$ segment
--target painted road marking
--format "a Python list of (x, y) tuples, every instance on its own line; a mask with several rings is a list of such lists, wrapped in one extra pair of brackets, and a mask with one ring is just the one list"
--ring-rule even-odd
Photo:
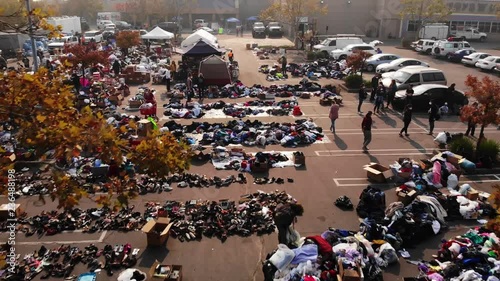
[[(370, 185), (376, 187), (385, 187), (394, 186), (394, 183), (390, 182), (386, 183), (377, 183), (375, 184), (368, 181), (366, 177), (364, 178), (333, 178), (335, 185), (339, 187), (354, 187), (365, 186)], [(500, 182), (500, 174), (482, 174), (480, 175), (469, 175), (464, 177), (468, 180), (462, 181), (461, 179), (460, 184), (469, 183), (489, 183)], [(473, 180), (477, 177), (478, 179)]]
[[(17, 242), (16, 240), (16, 245), (31, 245), (50, 244), (89, 244), (102, 243), (104, 240), (106, 236), (108, 231), (106, 230), (101, 233), (99, 239), (95, 240), (89, 240), (69, 241), (44, 241), (24, 242)], [(72, 232), (77, 232), (75, 231), (74, 231)]]
[(365, 155), (378, 156), (386, 156), (409, 155), (425, 155), (427, 154), (432, 155), (437, 148), (422, 148), (420, 149), (370, 149), (367, 154), (364, 150), (329, 150), (315, 151), (316, 156), (325, 157), (348, 157)]

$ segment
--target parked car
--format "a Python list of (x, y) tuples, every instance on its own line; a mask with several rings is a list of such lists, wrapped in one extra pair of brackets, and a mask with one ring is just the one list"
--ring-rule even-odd
[(327, 54), (325, 55), (329, 55), (330, 52), (334, 50), (339, 50), (344, 48), (352, 44), (364, 44), (363, 40), (359, 37), (356, 37), (353, 33), (353, 36), (336, 36), (330, 37), (324, 40), (319, 44), (313, 46), (313, 50), (319, 52), (323, 52)]
[[(413, 87), (414, 93), (412, 99), (412, 105), (414, 110), (427, 111), (429, 108), (429, 102), (432, 100), (439, 106), (443, 105), (450, 97), (448, 97), (448, 88), (446, 85), (436, 84), (426, 84)], [(463, 91), (455, 90), (452, 97), (454, 103), (459, 109), (463, 106), (468, 104), (468, 100)], [(406, 90), (401, 90), (396, 92), (395, 98), (393, 103), (396, 108), (403, 108), (405, 104), (406, 94)]]
[(465, 66), (475, 66), (475, 65), (478, 61), (478, 60), (486, 58), (492, 55), (489, 55), (491, 54), (480, 52), (476, 52), (469, 55), (464, 56), (461, 61)]
[(415, 47), (415, 51), (428, 54), (431, 54), (433, 45), (437, 41), (433, 40), (423, 39), (417, 42)]
[(490, 56), (486, 58), (478, 60), (478, 62), (474, 65), (477, 67), (481, 69), (482, 70), (493, 71), (497, 64), (500, 63), (500, 56)]
[(429, 67), (429, 65), (425, 62), (416, 59), (410, 58), (401, 58), (394, 60), (389, 63), (385, 63), (381, 64), (376, 67), (376, 72), (379, 73), (383, 73), (396, 71), (402, 68), (410, 66), (420, 66)]
[(96, 30), (92, 30), (94, 31), (88, 31), (84, 33), (84, 43), (87, 44), (93, 39), (96, 42), (94, 43), (99, 43), (103, 40), (102, 31)]
[(498, 74), (500, 74), (500, 63), (498, 63), (495, 68), (494, 71)]
[(270, 22), (267, 27), (267, 36), (271, 38), (272, 37), (282, 37), (283, 35), (283, 30), (281, 24), (278, 22)]
[(441, 40), (436, 42), (433, 46), (432, 51), (432, 55), (436, 57), (446, 57), (448, 54), (453, 53), (459, 50), (466, 49), (470, 49), (474, 50), (471, 46), (467, 41), (455, 41)]
[(330, 52), (330, 56), (334, 59), (339, 60), (347, 59), (346, 58), (356, 52), (362, 51), (373, 55), (377, 53), (376, 49), (372, 46), (368, 44), (364, 43), (360, 44), (352, 44), (347, 46), (343, 49), (339, 50), (334, 50)]
[(115, 21), (116, 28), (119, 30), (127, 30), (132, 28), (132, 25), (124, 21)]
[(469, 55), (476, 52), (472, 49), (463, 49), (449, 54), (448, 53), (447, 58), (448, 60), (454, 62), (461, 62), (464, 56)]
[(213, 29), (208, 27), (201, 27), (196, 30), (203, 30), (211, 34), (215, 34), (217, 32)]
[(409, 66), (394, 72), (386, 73), (382, 74), (382, 79), (381, 81), (385, 87), (389, 87), (392, 81), (395, 80), (397, 85), (398, 89), (406, 89), (410, 85), (415, 86), (425, 84), (437, 84), (446, 85), (447, 81), (443, 71), (437, 69), (419, 66)]
[(266, 36), (266, 28), (263, 22), (256, 22), (253, 24), (252, 31), (252, 37), (254, 38), (261, 37), (265, 38)]
[(101, 30), (103, 30), (107, 24), (112, 24), (114, 23), (110, 20), (99, 20), (97, 24), (97, 28)]
[(74, 45), (78, 45), (79, 41), (77, 36), (64, 36), (64, 37), (53, 39), (53, 41), (52, 42), (48, 44), (48, 50), (50, 55), (54, 55), (56, 49), (62, 50), (65, 46)]
[(193, 28), (191, 29), (195, 30), (201, 27), (208, 27), (209, 25), (210, 24), (203, 19), (195, 19), (193, 23)]
[(376, 54), (372, 56), (365, 61), (365, 69), (369, 72), (374, 72), (377, 66), (383, 63), (388, 63), (392, 62), (392, 61), (400, 58), (400, 56), (392, 54), (386, 54), (382, 53), (384, 54)]

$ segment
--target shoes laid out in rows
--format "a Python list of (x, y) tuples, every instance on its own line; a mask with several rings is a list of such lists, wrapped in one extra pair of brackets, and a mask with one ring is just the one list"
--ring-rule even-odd
[[(254, 181), (255, 184), (263, 185), (264, 184), (271, 184), (275, 183), (280, 184), (284, 184), (285, 182), (286, 181), (282, 178), (277, 178), (273, 177), (270, 179), (266, 177), (262, 178), (255, 178)], [(291, 178), (287, 178), (287, 182), (289, 183), (293, 183), (295, 181)]]

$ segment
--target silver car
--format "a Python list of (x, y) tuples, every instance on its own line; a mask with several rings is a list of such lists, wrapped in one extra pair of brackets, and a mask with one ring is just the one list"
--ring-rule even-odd
[(400, 56), (392, 54), (375, 54), (367, 59), (365, 62), (365, 67), (366, 71), (370, 72), (374, 72), (377, 66), (383, 63), (388, 63), (396, 59), (400, 59)]

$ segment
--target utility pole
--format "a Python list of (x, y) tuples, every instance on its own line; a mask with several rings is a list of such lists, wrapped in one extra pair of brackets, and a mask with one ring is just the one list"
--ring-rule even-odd
[(33, 35), (33, 27), (31, 11), (30, 0), (26, 0), (26, 7), (28, 11), (28, 19), (29, 29), (28, 29), (31, 42), (32, 53), (33, 57), (33, 63), (35, 73), (37, 71), (39, 66), (38, 63), (38, 59), (36, 47), (35, 39)]

